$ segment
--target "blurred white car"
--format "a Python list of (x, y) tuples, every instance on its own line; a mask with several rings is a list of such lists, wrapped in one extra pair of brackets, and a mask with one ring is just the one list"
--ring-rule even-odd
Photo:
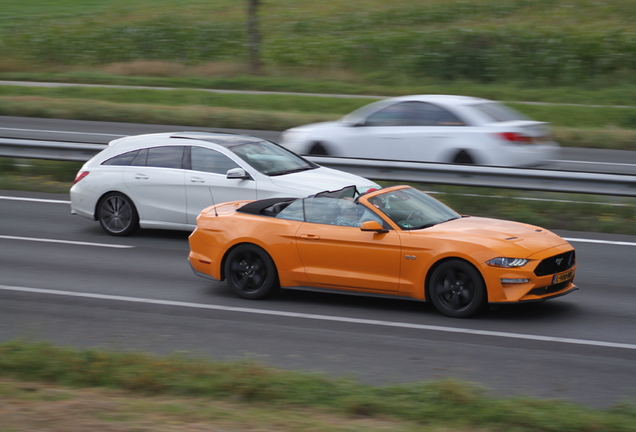
[(347, 115), (338, 121), (313, 124), (292, 128), (283, 133), (281, 145), (299, 154), (391, 160), (471, 164), (499, 166), (534, 166), (544, 164), (558, 157), (559, 145), (554, 141), (548, 124), (533, 120), (511, 108), (497, 102), (475, 97), (444, 95), (413, 95), (386, 99), (365, 106)]
[(111, 142), (108, 147), (83, 165), (70, 191), (72, 213), (100, 222), (103, 228), (111, 235), (122, 236), (130, 234), (140, 227), (192, 231), (196, 226), (196, 219), (201, 210), (211, 205), (229, 201), (262, 199), (272, 197), (303, 197), (327, 190), (333, 190), (354, 185), (361, 194), (372, 188), (381, 188), (376, 183), (358, 176), (317, 165), (269, 141), (245, 135), (197, 132), (183, 132), (142, 135), (122, 138)]

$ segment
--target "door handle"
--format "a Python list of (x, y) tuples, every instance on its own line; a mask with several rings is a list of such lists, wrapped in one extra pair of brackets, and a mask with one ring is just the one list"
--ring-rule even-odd
[(205, 180), (203, 178), (195, 177), (191, 177), (190, 180), (191, 183), (205, 183)]
[(320, 236), (312, 234), (302, 234), (300, 237), (301, 239), (306, 240), (319, 240), (320, 238)]
[(146, 176), (148, 175), (137, 173), (139, 174), (135, 174), (135, 179), (145, 180), (149, 178), (149, 176)]

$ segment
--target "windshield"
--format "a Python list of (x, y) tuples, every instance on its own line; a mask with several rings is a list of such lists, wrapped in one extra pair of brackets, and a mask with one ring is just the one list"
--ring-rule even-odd
[(364, 106), (342, 117), (340, 121), (349, 124), (356, 124), (362, 122), (370, 114), (384, 107), (392, 104), (393, 102), (385, 100), (380, 100)]
[(451, 220), (460, 218), (461, 216), (449, 207), (426, 194), (414, 188), (407, 188), (386, 193), (369, 199), (370, 203), (379, 209), (384, 213), (394, 222), (403, 229), (407, 230), (422, 229)]
[(318, 165), (306, 160), (295, 154), (271, 142), (262, 140), (264, 141), (250, 142), (236, 145), (228, 148), (260, 173), (270, 176), (276, 176), (318, 168)]

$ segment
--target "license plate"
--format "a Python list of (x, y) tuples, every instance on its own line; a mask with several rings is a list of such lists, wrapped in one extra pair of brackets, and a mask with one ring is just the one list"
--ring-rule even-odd
[(555, 284), (564, 282), (570, 280), (573, 276), (574, 270), (569, 270), (569, 271), (559, 274), (554, 275), (553, 277), (552, 284)]

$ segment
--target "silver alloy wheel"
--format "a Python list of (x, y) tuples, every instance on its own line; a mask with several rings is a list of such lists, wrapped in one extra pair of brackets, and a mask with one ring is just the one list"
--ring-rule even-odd
[(100, 203), (98, 218), (105, 231), (114, 236), (125, 236), (130, 234), (135, 231), (138, 227), (139, 220), (136, 209), (130, 199), (124, 195), (116, 193), (112, 193), (104, 197)]

